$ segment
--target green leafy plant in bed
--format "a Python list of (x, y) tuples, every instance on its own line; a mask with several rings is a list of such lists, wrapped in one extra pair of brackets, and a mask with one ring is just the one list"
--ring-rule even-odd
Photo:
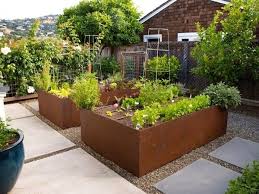
[(254, 163), (250, 166), (244, 169), (242, 176), (241, 176), (234, 180), (230, 181), (228, 190), (227, 190), (226, 194), (258, 194), (259, 192), (259, 161), (254, 161)]
[(158, 120), (168, 121), (169, 120), (176, 119), (182, 116), (187, 115), (193, 112), (209, 107), (211, 105), (210, 96), (201, 95), (199, 96), (195, 96), (197, 97), (191, 99), (187, 98), (178, 101), (170, 104), (166, 103), (163, 107), (158, 103), (154, 103), (150, 106), (144, 106), (146, 107), (142, 110), (137, 110), (134, 114), (132, 118), (132, 121), (135, 128), (138, 129), (145, 127), (151, 126), (156, 124)]
[(178, 97), (181, 92), (179, 87), (175, 85), (171, 85), (163, 84), (163, 82), (159, 81), (153, 81), (155, 82), (149, 81), (147, 81), (141, 88), (139, 98), (141, 102), (142, 102), (144, 106), (149, 105), (156, 102), (163, 104), (168, 102), (169, 101), (173, 100), (173, 98)]
[(6, 148), (11, 144), (15, 142), (13, 142), (17, 137), (17, 131), (14, 129), (10, 128), (2, 121), (0, 121), (0, 150), (2, 150)]
[(100, 91), (98, 81), (96, 78), (95, 74), (87, 73), (78, 78), (76, 80), (72, 87), (70, 95), (71, 99), (72, 99), (78, 108), (87, 109), (87, 110), (91, 110), (100, 103)]
[(155, 125), (159, 118), (160, 118), (161, 106), (159, 103), (153, 103), (152, 105), (148, 106), (147, 106), (142, 110), (137, 110), (134, 114), (132, 118), (132, 122), (133, 122), (135, 128), (138, 129), (142, 128), (146, 126), (150, 126)]
[(55, 95), (61, 98), (65, 98), (69, 97), (71, 90), (71, 88), (69, 84), (68, 83), (64, 83), (60, 86), (62, 87), (54, 88), (53, 89), (51, 88), (52, 89), (48, 92)]
[(203, 94), (206, 95), (210, 96), (212, 105), (219, 106), (226, 109), (230, 108), (234, 108), (241, 104), (241, 98), (240, 93), (237, 88), (233, 87), (231, 87), (222, 82), (221, 82), (217, 84), (212, 84), (204, 90)]
[(210, 97), (205, 95), (202, 95), (198, 96), (194, 97), (196, 98), (189, 99), (187, 98), (179, 101), (175, 103), (169, 105), (162, 110), (161, 116), (164, 120), (169, 121), (167, 120), (175, 119), (180, 117), (205, 108), (209, 107), (211, 104)]

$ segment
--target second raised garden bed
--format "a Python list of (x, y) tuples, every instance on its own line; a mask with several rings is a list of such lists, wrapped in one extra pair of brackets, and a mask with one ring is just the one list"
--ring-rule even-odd
[(204, 145), (226, 133), (227, 121), (227, 111), (217, 107), (210, 107), (177, 119), (162, 123), (158, 125), (140, 130), (137, 130), (132, 127), (128, 126), (119, 119), (110, 118), (99, 113), (85, 110), (81, 110), (81, 133), (82, 139), (85, 143), (103, 156), (130, 172), (139, 177), (140, 177), (186, 154), (199, 147)]
[[(80, 112), (70, 98), (60, 98), (57, 96), (44, 91), (39, 91), (38, 94), (39, 110), (40, 114), (59, 127), (63, 129), (80, 126)], [(103, 105), (108, 105), (112, 104), (116, 102), (116, 98), (114, 97), (120, 98), (130, 96), (134, 96), (138, 95), (139, 91), (140, 90), (134, 89), (114, 89), (116, 90), (106, 91), (102, 91), (100, 100)]]

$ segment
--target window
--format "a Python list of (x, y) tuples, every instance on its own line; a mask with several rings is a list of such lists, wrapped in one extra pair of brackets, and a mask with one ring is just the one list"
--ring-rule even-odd
[(199, 36), (197, 32), (189, 32), (187, 33), (178, 33), (178, 39), (176, 39), (180, 42), (185, 41), (199, 41)]

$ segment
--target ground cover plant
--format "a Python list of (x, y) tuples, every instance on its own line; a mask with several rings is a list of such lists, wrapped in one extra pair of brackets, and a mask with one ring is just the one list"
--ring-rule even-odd
[(259, 161), (253, 161), (255, 162), (251, 165), (245, 168), (241, 176), (234, 180), (230, 181), (228, 190), (227, 190), (226, 194), (258, 194), (259, 192)]
[(4, 123), (6, 122), (0, 121), (0, 151), (5, 149), (7, 148), (11, 145), (17, 141), (18, 137), (17, 131), (16, 130), (9, 127)]

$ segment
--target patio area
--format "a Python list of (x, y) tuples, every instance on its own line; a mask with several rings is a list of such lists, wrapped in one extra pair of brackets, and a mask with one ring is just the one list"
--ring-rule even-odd
[[(5, 105), (6, 115), (10, 120), (10, 126), (22, 129), (25, 135), (24, 146), (25, 144), (25, 164), (20, 177), (11, 194), (36, 193), (108, 193), (114, 194), (115, 193), (142, 193), (155, 194), (160, 193), (171, 194), (178, 193), (205, 194), (209, 193), (216, 194), (222, 194), (226, 191), (229, 181), (239, 176), (243, 168), (254, 160), (259, 160), (259, 136), (258, 132), (259, 120), (257, 117), (250, 116), (240, 113), (236, 113), (230, 112), (229, 117), (227, 134), (202, 147), (197, 149), (170, 163), (140, 178), (134, 176), (110, 161), (101, 156), (81, 141), (80, 127), (63, 130), (53, 124), (40, 115), (37, 100), (33, 100), (19, 103)], [(246, 122), (248, 118), (252, 121), (249, 126)]]

